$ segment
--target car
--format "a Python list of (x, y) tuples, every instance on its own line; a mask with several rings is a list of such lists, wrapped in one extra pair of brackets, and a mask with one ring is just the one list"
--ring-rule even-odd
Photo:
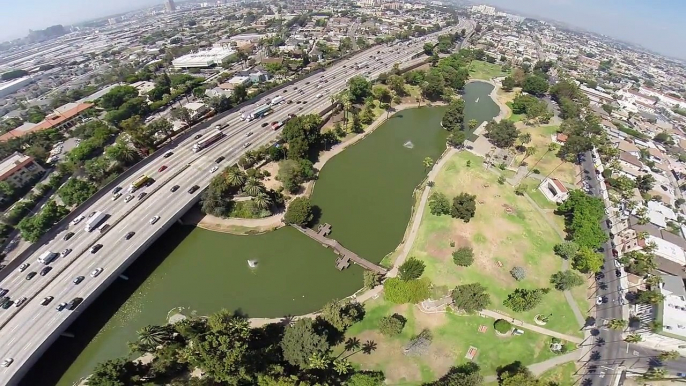
[(20, 307), (29, 299), (26, 297), (20, 297), (22, 298), (18, 299), (16, 303), (15, 302), (16, 307)]
[(223, 156), (218, 157), (215, 161), (215, 163), (220, 163), (226, 158)]
[(603, 272), (597, 272), (595, 276), (596, 280), (600, 280), (604, 278), (605, 276)]
[(28, 273), (26, 277), (26, 280), (30, 280), (37, 275), (37, 272), (33, 271), (29, 273)]
[(156, 216), (152, 217), (149, 221), (149, 222), (151, 225), (156, 223), (160, 218), (160, 216)]
[(298, 109), (299, 111), (303, 110), (303, 107), (299, 107)]
[(72, 280), (73, 284), (77, 285), (81, 283), (85, 278), (84, 276), (78, 276)]
[(161, 166), (158, 170), (158, 172), (162, 172), (168, 168), (166, 167), (168, 166), (165, 165)]
[(596, 300), (596, 305), (602, 305), (603, 303), (603, 298), (600, 296), (598, 296)]
[(270, 123), (267, 122), (265, 122), (261, 124), (261, 127), (265, 127)]
[(621, 269), (616, 269), (615, 272), (616, 277), (619, 278), (622, 276), (622, 272)]
[(163, 157), (166, 158), (168, 158), (173, 155), (173, 152), (170, 151), (170, 152), (165, 153)]
[(252, 133), (254, 132), (250, 131), (246, 133), (246, 137), (250, 137), (250, 136), (254, 134)]
[(101, 244), (95, 244), (90, 248), (90, 252), (93, 254), (95, 253), (103, 247), (103, 245)]
[(9, 291), (9, 289), (4, 289), (0, 288), (0, 297), (2, 297), (6, 295)]
[(308, 85), (311, 83), (308, 81), (304, 84)]
[(2, 297), (4, 298), (0, 298), (0, 307), (2, 307), (4, 309), (8, 309), (14, 302), (8, 297)]
[(278, 121), (274, 121), (270, 123), (272, 124), (270, 125), (274, 126), (279, 124), (279, 122)]
[(252, 144), (249, 142), (245, 142), (247, 143), (244, 143), (243, 147), (246, 148), (250, 146)]
[(138, 200), (140, 200), (144, 198), (147, 194), (147, 192), (141, 192), (138, 196)]
[(63, 240), (68, 240), (73, 237), (75, 233), (73, 232), (68, 232), (68, 233), (64, 235)]
[(173, 192), (177, 191), (180, 187), (179, 185), (175, 185), (169, 190), (172, 192)]
[(39, 271), (40, 276), (44, 276), (48, 274), (52, 269), (53, 268), (49, 266), (45, 266), (47, 267), (42, 268), (40, 272)]
[(188, 191), (189, 194), (191, 194), (198, 190), (199, 188), (199, 186), (195, 185), (191, 187)]
[(292, 100), (288, 100), (287, 103), (287, 104), (291, 104), (294, 102)]
[(122, 196), (122, 194), (120, 191), (118, 194), (117, 192), (114, 196), (113, 194), (112, 201), (116, 201), (118, 198)]
[(66, 307), (70, 311), (75, 309), (83, 300), (83, 298), (77, 297), (76, 297), (69, 302)]
[(678, 376), (676, 377), (686, 378), (686, 373), (680, 372), (679, 371), (676, 375)]
[(88, 218), (90, 218), (94, 216), (94, 215), (98, 212), (95, 211), (91, 212), (88, 216)]
[(296, 86), (294, 86), (293, 89), (296, 90), (299, 88)]
[(103, 268), (99, 267), (92, 271), (90, 274), (91, 277), (96, 277), (101, 274), (104, 270)]
[(0, 363), (0, 366), (4, 367), (8, 367), (13, 363), (14, 359), (10, 357), (5, 359), (4, 359), (2, 363)]
[(613, 261), (616, 268), (618, 269), (622, 267), (622, 266), (621, 262), (617, 259), (616, 259)]
[(299, 100), (295, 103), (297, 104), (301, 104), (303, 102)]
[(128, 240), (132, 238), (135, 234), (135, 232), (131, 231), (132, 232), (128, 232), (125, 236), (125, 239)]
[(57, 311), (62, 311), (65, 307), (66, 309), (67, 303), (65, 302), (61, 302), (63, 303), (58, 304), (56, 308)]
[(131, 195), (127, 195), (125, 198), (125, 202), (127, 203), (134, 199), (134, 196), (130, 194)]
[(68, 254), (72, 252), (72, 249), (68, 248), (66, 249), (61, 252), (61, 256), (64, 257), (68, 255)]
[(204, 135), (202, 134), (198, 134), (194, 136), (194, 140), (195, 138), (196, 140), (202, 137)]
[(85, 216), (82, 215), (77, 217), (73, 220), (72, 220), (71, 224), (74, 225), (78, 224), (80, 222), (84, 219), (85, 219)]
[(219, 168), (218, 166), (214, 166), (210, 169), (210, 173), (212, 173), (216, 172)]
[(618, 251), (616, 249), (612, 249), (612, 253), (613, 257), (617, 258), (618, 256)]
[(284, 88), (283, 93), (287, 93), (287, 91), (289, 90), (285, 89)]
[(113, 189), (112, 194), (115, 195), (121, 191), (122, 189), (122, 188), (118, 186)]
[(19, 272), (23, 272), (28, 268), (30, 264), (28, 263), (24, 263), (20, 265), (18, 270)]
[(53, 296), (50, 296), (46, 297), (42, 300), (41, 305), (44, 306), (48, 305), (54, 298)]

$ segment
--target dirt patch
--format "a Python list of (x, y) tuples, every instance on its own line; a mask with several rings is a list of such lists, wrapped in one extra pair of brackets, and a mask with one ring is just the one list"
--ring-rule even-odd
[(438, 376), (447, 373), (450, 368), (455, 364), (456, 360), (459, 356), (459, 351), (454, 348), (450, 347), (439, 342), (433, 341), (430, 351), (426, 360), (427, 365), (431, 368), (434, 374)]
[(266, 171), (271, 175), (263, 180), (264, 186), (265, 184), (266, 189), (272, 189), (276, 190), (282, 186), (280, 181), (275, 180), (279, 170), (279, 164), (276, 162), (270, 162), (260, 167), (260, 170)]
[(427, 241), (427, 253), (432, 257), (444, 261), (448, 261), (451, 257), (453, 249), (450, 245), (450, 240), (454, 240), (456, 238), (448, 232), (436, 232), (431, 235)]
[(515, 208), (512, 207), (512, 206), (505, 204), (502, 205), (506, 214), (510, 215), (515, 214)]
[(352, 361), (360, 363), (361, 370), (377, 370), (383, 368), (389, 384), (397, 384), (405, 382), (416, 382), (421, 380), (421, 372), (419, 367), (412, 358), (403, 354), (403, 346), (401, 341), (387, 339), (379, 333), (372, 331), (367, 331), (357, 336), (362, 343), (371, 340), (377, 343), (377, 349), (368, 355), (359, 352), (350, 358)]
[(326, 132), (332, 130), (337, 122), (341, 122), (342, 125), (343, 121), (343, 112), (339, 111), (328, 120), (321, 130), (322, 132)]
[(415, 333), (419, 333), (424, 329), (428, 329), (432, 331), (446, 324), (448, 320), (445, 313), (439, 313), (427, 314), (422, 312), (416, 309), (414, 313), (415, 321)]

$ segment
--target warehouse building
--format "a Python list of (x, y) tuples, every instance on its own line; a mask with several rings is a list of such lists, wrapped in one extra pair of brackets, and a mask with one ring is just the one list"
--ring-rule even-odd
[(207, 68), (219, 65), (226, 59), (237, 52), (233, 49), (228, 47), (214, 47), (209, 50), (188, 54), (175, 59), (172, 61), (172, 65), (177, 69), (198, 68)]

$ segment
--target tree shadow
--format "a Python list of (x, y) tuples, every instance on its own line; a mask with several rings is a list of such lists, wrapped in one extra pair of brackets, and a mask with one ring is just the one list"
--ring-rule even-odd
[(516, 361), (504, 366), (500, 366), (496, 368), (496, 374), (500, 382), (501, 380), (502, 382), (502, 375), (506, 373), (510, 373), (514, 374), (526, 369), (526, 365), (525, 367), (520, 361)]
[(320, 207), (316, 205), (312, 205), (312, 219), (308, 225), (312, 225), (313, 226), (319, 224), (322, 215), (322, 211)]

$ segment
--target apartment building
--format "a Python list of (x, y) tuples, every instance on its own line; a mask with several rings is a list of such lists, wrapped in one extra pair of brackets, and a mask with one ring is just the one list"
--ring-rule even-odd
[[(37, 174), (44, 172), (44, 169), (34, 161), (32, 157), (16, 152), (0, 162), (0, 180), (8, 183), (14, 187), (19, 188), (23, 186), (33, 178)], [(2, 202), (5, 198), (0, 191), (0, 202)]]

